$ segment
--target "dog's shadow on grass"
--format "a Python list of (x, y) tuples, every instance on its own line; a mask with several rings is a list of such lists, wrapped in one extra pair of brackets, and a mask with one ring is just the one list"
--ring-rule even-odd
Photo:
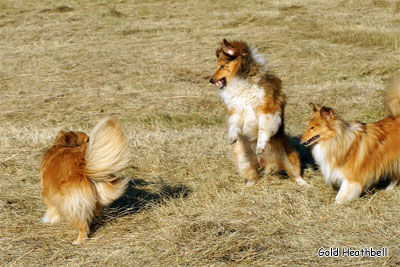
[[(188, 196), (191, 191), (188, 187), (182, 184), (171, 185), (167, 184), (158, 184), (151, 182), (147, 182), (142, 179), (131, 179), (128, 184), (127, 189), (123, 196), (113, 202), (112, 204), (105, 208), (102, 214), (91, 227), (91, 236), (106, 223), (114, 219), (126, 216), (150, 208), (156, 204), (161, 204), (169, 199), (176, 198), (184, 198)], [(149, 191), (140, 187), (153, 187), (152, 186), (158, 189)]]
[(182, 184), (172, 185), (167, 184), (163, 184), (155, 191), (148, 191), (139, 187), (151, 186), (156, 184), (151, 182), (147, 182), (141, 179), (132, 179), (129, 183), (126, 191), (124, 195), (115, 201), (109, 206), (104, 210), (104, 215), (112, 217), (120, 217), (128, 215), (147, 208), (154, 204), (160, 204), (165, 201), (172, 198), (183, 198), (187, 197), (190, 192), (189, 188)]

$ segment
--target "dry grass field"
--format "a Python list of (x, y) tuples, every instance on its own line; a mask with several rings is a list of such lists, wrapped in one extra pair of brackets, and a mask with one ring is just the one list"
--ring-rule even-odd
[[(378, 189), (371, 189), (358, 201), (341, 206), (332, 205), (337, 191), (325, 183), (308, 150), (298, 144), (297, 138), (305, 128), (311, 113), (308, 103), (313, 102), (331, 106), (347, 120), (376, 121), (387, 114), (382, 103), (384, 86), (389, 76), (400, 68), (400, 2), (396, 0), (346, 0), (334, 1), (312, 0), (255, 1), (245, 0), (165, 1), (57, 0), (1, 0), (0, 6), (0, 257), (2, 266), (297, 266), (400, 266), (400, 185), (390, 195)], [(282, 79), (287, 97), (286, 130), (301, 153), (305, 180), (312, 186), (303, 188), (291, 182), (281, 173), (265, 175), (255, 187), (245, 189), (232, 164), (227, 136), (226, 111), (215, 86), (209, 84), (208, 79), (215, 69), (215, 50), (222, 38), (244, 40), (257, 46), (269, 61), (270, 69)], [(66, 225), (43, 225), (40, 220), (46, 210), (40, 196), (39, 167), (43, 153), (60, 129), (89, 131), (104, 115), (114, 115), (122, 121), (127, 131), (132, 155), (130, 166), (119, 174), (131, 178), (130, 187), (124, 196), (106, 209), (100, 221), (93, 225), (90, 238), (84, 246), (71, 245), (78, 233)], [(320, 258), (317, 253), (320, 247), (389, 249), (389, 256), (380, 258), (358, 257)]]

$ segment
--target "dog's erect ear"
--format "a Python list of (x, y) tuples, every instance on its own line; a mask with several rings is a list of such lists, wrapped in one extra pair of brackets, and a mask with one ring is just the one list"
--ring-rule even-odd
[(219, 56), (221, 51), (222, 50), (218, 49), (216, 51), (216, 57), (219, 58)]
[(72, 137), (70, 134), (65, 134), (67, 135), (64, 135), (63, 139), (63, 143), (65, 144), (69, 144), (71, 143), (73, 138)]
[(81, 145), (89, 142), (89, 136), (85, 136), (87, 137), (84, 137), (81, 143), (78, 143), (79, 138), (78, 137), (77, 144), (77, 145)]
[(76, 140), (75, 145), (78, 146), (79, 146), (88, 142), (89, 142), (89, 137), (86, 133), (79, 131), (75, 131), (73, 132), (76, 136)]
[(69, 146), (73, 146), (77, 145), (78, 138), (76, 134), (74, 132), (70, 131), (71, 132), (67, 132), (64, 136), (63, 141), (64, 145)]
[(320, 113), (324, 119), (328, 121), (332, 120), (336, 118), (336, 116), (333, 109), (332, 109), (328, 107), (324, 107), (324, 106), (320, 109)]
[(57, 135), (56, 140), (59, 139), (64, 135), (65, 135), (66, 132), (64, 131), (59, 131)]
[(320, 111), (321, 107), (319, 104), (309, 103), (309, 106), (314, 110), (312, 111), (316, 112)]
[(59, 131), (53, 143), (54, 145), (58, 145), (63, 144), (63, 138), (66, 132), (64, 131)]
[(223, 39), (223, 44), (222, 48), (223, 52), (230, 56), (234, 57), (235, 55), (235, 50), (229, 42), (225, 39)]
[(84, 137), (83, 140), (79, 140), (79, 139), (78, 137), (75, 143), (76, 146), (80, 146), (81, 145), (89, 142), (89, 137)]

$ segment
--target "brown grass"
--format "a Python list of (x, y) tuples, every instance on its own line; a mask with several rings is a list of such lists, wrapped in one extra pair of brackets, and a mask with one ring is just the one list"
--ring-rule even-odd
[[(389, 76), (399, 68), (400, 16), (398, 1), (363, 1), (359, 0), (329, 1), (306, 0), (262, 1), (211, 0), (205, 1), (61, 1), (5, 0), (0, 5), (0, 103), (0, 257), (4, 266), (231, 266), (303, 265), (312, 266), (336, 265), (347, 266), (400, 265), (399, 188), (388, 194), (378, 190), (371, 190), (357, 202), (339, 207), (332, 204), (337, 191), (324, 183), (320, 171), (313, 165), (308, 151), (298, 145), (304, 160), (304, 177), (313, 187), (301, 188), (280, 174), (268, 175), (252, 188), (245, 190), (231, 162), (225, 120), (225, 108), (208, 79), (215, 69), (215, 49), (222, 38), (245, 40), (258, 46), (269, 61), (271, 68), (283, 81), (288, 100), (286, 118), (287, 132), (294, 137), (301, 134), (311, 114), (307, 103), (314, 102), (330, 106), (348, 120), (374, 121), (384, 116), (382, 91)], [(100, 222), (94, 225), (92, 235), (86, 246), (78, 247), (72, 245), (76, 232), (65, 225), (48, 226), (41, 224), (40, 219), (45, 210), (40, 195), (38, 170), (44, 150), (50, 145), (58, 130), (88, 130), (104, 115), (114, 115), (121, 119), (127, 129), (132, 155), (131, 166), (121, 174), (131, 178), (132, 182), (126, 195), (106, 210)], [(389, 258), (318, 258), (318, 247), (389, 248)]]

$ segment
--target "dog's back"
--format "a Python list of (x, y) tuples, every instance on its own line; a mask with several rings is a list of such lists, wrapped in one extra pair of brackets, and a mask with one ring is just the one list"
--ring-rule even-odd
[[(57, 136), (52, 147), (44, 155), (41, 166), (41, 180), (43, 191), (43, 198), (47, 197), (47, 191), (61, 189), (65, 183), (72, 179), (75, 180), (80, 180), (85, 179), (85, 171), (86, 165), (85, 154), (89, 138), (84, 132), (68, 132), (60, 131)], [(80, 179), (77, 177), (83, 177)]]
[(82, 146), (69, 147), (61, 145), (53, 145), (46, 153), (43, 159), (41, 167), (42, 177), (42, 181), (48, 183), (53, 183), (59, 185), (68, 180), (71, 175), (75, 173), (80, 173), (85, 177), (85, 148)]

